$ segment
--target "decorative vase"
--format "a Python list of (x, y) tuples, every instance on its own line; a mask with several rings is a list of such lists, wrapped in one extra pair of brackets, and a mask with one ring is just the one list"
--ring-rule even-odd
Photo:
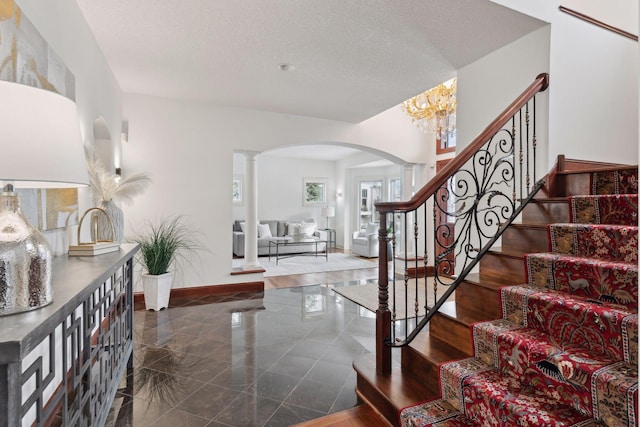
[(168, 272), (161, 275), (152, 275), (146, 274), (142, 275), (144, 296), (145, 300), (145, 309), (150, 310), (159, 311), (164, 308), (168, 307), (169, 300), (174, 276), (174, 272)]
[[(104, 200), (99, 203), (99, 207), (107, 213), (111, 219), (114, 229), (114, 233), (113, 240), (118, 243), (121, 243), (124, 235), (124, 218), (123, 211), (117, 206), (113, 200), (104, 201)], [(105, 241), (111, 239), (111, 226), (107, 218), (102, 215), (99, 215), (97, 221), (97, 236), (92, 236), (95, 241)]]

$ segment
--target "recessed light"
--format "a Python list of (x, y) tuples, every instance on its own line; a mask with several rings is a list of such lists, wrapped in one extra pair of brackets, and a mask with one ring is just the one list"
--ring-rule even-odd
[(282, 63), (278, 65), (279, 70), (284, 72), (293, 71), (295, 70), (295, 66), (291, 65), (293, 64), (286, 63)]

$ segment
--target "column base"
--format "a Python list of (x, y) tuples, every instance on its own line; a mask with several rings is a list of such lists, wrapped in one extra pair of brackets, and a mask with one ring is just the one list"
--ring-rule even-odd
[(254, 270), (258, 268), (261, 268), (261, 264), (260, 263), (256, 261), (257, 262), (246, 262), (241, 266), (242, 270)]

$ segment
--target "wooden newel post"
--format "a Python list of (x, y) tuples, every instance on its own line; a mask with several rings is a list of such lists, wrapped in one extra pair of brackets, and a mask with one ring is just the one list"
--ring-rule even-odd
[(379, 242), (379, 305), (376, 314), (376, 369), (379, 374), (391, 374), (391, 347), (385, 343), (390, 342), (391, 322), (391, 314), (388, 308), (388, 271), (387, 218), (386, 213), (380, 212)]

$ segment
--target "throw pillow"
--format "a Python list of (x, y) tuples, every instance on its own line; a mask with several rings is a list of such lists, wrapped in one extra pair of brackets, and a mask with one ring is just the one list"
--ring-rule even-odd
[(285, 234), (289, 236), (291, 236), (299, 234), (301, 225), (300, 223), (292, 222), (287, 222), (286, 225)]
[(366, 229), (366, 234), (377, 234), (378, 232), (379, 227), (377, 224), (373, 223), (368, 223)]
[(244, 233), (245, 232), (246, 224), (245, 222), (240, 222), (239, 224), (241, 231), (242, 232)]
[(272, 234), (268, 224), (258, 224), (258, 238), (265, 238), (272, 237)]
[(314, 223), (302, 223), (300, 227), (300, 233), (304, 234), (306, 236), (313, 236), (314, 233), (316, 229), (316, 224)]

